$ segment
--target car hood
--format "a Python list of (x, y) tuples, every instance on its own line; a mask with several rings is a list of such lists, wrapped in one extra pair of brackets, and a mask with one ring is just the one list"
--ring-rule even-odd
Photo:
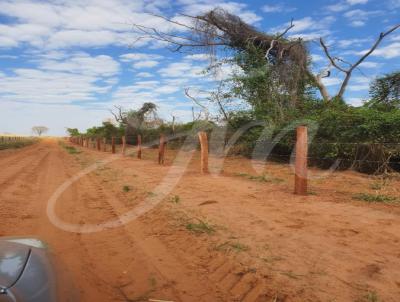
[(21, 275), (23, 271), (30, 253), (30, 246), (22, 245), (17, 243), (5, 241), (0, 241), (0, 288), (8, 288), (12, 286), (18, 279)]

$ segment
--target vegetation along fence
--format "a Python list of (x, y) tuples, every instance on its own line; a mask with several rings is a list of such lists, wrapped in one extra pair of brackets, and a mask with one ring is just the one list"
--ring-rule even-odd
[(17, 136), (0, 136), (0, 150), (14, 148), (19, 148), (32, 144), (36, 141), (36, 139), (31, 137)]
[[(295, 157), (295, 186), (294, 193), (300, 195), (307, 195), (307, 172), (308, 150), (307, 126), (299, 126), (297, 129), (297, 137)], [(74, 144), (84, 147), (96, 149), (98, 151), (106, 151), (110, 150), (112, 154), (116, 154), (116, 145), (119, 143), (122, 156), (124, 156), (126, 151), (126, 137), (122, 137), (117, 141), (117, 137), (111, 137), (110, 141), (104, 138), (91, 138), (79, 136), (69, 137), (69, 141)], [(198, 132), (198, 137), (200, 144), (200, 172), (206, 174), (209, 172), (208, 167), (208, 158), (209, 154), (208, 137), (205, 131)], [(167, 140), (164, 134), (161, 134), (158, 143), (158, 164), (163, 165), (165, 161), (165, 152)], [(138, 135), (136, 139), (137, 145), (137, 158), (141, 160), (143, 151), (142, 146), (142, 140), (141, 135)]]

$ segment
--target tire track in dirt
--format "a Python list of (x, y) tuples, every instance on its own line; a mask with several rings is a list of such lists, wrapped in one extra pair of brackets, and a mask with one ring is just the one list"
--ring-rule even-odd
[[(0, 220), (2, 221), (3, 227), (12, 228), (18, 228), (14, 220), (17, 219), (24, 223), (25, 223), (38, 215), (32, 213), (31, 209), (32, 207), (31, 200), (26, 198), (26, 196), (31, 196), (34, 189), (38, 184), (37, 177), (38, 169), (45, 165), (49, 154), (48, 150), (38, 157), (32, 158), (21, 163), (18, 166), (17, 172), (13, 173), (4, 181), (0, 185), (0, 200), (2, 204), (0, 211)], [(2, 176), (7, 178), (7, 174)]]
[[(91, 259), (93, 264), (109, 256), (118, 256), (118, 262), (124, 259), (125, 267), (118, 271), (119, 263), (109, 264), (114, 272), (103, 272), (103, 277), (107, 276), (109, 280), (103, 280), (102, 284), (110, 284), (112, 279), (120, 281), (113, 286), (125, 297), (131, 299), (144, 299), (150, 296), (177, 301), (219, 301), (217, 296), (211, 294), (213, 290), (203, 277), (195, 276), (187, 268), (185, 264), (169, 253), (168, 249), (155, 238), (141, 238), (140, 233), (144, 226), (135, 221), (133, 231), (124, 226), (115, 229), (106, 231), (101, 235), (95, 234), (81, 234), (80, 242)], [(115, 219), (127, 209), (117, 198), (103, 190), (97, 178), (92, 176), (83, 178), (79, 185), (85, 188), (86, 192), (96, 192), (91, 201), (98, 200), (109, 204), (101, 209), (110, 214), (106, 219)], [(194, 288), (193, 284), (203, 284), (203, 289)], [(95, 247), (102, 247), (100, 251)]]
[[(211, 178), (194, 173), (186, 175), (171, 194), (180, 195), (180, 205), (164, 202), (140, 218), (121, 227), (91, 234), (77, 234), (62, 231), (51, 225), (46, 216), (46, 202), (57, 187), (89, 163), (109, 156), (109, 154), (83, 149), (83, 153), (76, 155), (69, 154), (54, 142), (42, 142), (34, 148), (18, 151), (18, 156), (10, 156), (12, 165), (8, 166), (5, 157), (0, 160), (7, 171), (5, 184), (0, 189), (0, 202), (6, 203), (4, 215), (9, 215), (9, 222), (0, 224), (0, 233), (4, 235), (33, 234), (43, 238), (71, 273), (83, 301), (148, 301), (149, 298), (174, 301), (205, 302), (327, 301), (337, 296), (342, 301), (354, 301), (364, 295), (365, 291), (376, 288), (385, 301), (396, 301), (400, 287), (397, 269), (399, 256), (395, 249), (399, 241), (397, 216), (364, 207), (326, 201), (323, 196), (298, 198), (272, 185), (256, 183), (231, 177)], [(63, 220), (83, 225), (116, 218), (136, 205), (160, 182), (169, 166), (161, 167), (146, 160), (138, 161), (127, 158), (111, 162), (107, 176), (99, 170), (84, 177), (74, 184), (60, 197), (56, 211)], [(209, 217), (215, 226), (229, 226), (229, 231), (218, 229), (215, 235), (195, 234), (186, 229), (186, 222), (179, 220), (179, 211), (197, 217)], [(247, 252), (226, 251), (219, 248), (227, 240), (240, 242), (251, 247)], [(124, 194), (121, 187), (126, 184), (134, 185), (131, 192)], [(202, 202), (209, 200), (211, 195), (215, 203), (199, 207)], [(31, 215), (32, 219), (22, 219), (23, 214)], [(26, 165), (25, 173), (17, 171)], [(272, 260), (279, 255), (283, 260)], [(43, 152), (49, 153), (43, 158)], [(268, 250), (263, 248), (268, 243)]]

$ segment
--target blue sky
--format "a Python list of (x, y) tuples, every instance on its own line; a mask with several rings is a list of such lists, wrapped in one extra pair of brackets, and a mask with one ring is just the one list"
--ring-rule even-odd
[[(315, 73), (329, 65), (316, 42), (322, 36), (332, 50), (333, 55), (339, 56), (348, 61), (353, 61), (370, 47), (380, 32), (400, 22), (400, 0), (274, 1), (164, 0), (151, 1), (121, 0), (54, 0), (48, 1), (20, 0), (0, 0), (0, 133), (7, 132), (22, 134), (30, 134), (33, 125), (49, 126), (51, 135), (65, 135), (65, 127), (77, 127), (83, 130), (111, 117), (109, 110), (115, 105), (121, 105), (127, 108), (137, 108), (144, 102), (152, 101), (158, 104), (160, 116), (169, 121), (174, 114), (181, 122), (191, 120), (191, 108), (193, 104), (184, 94), (184, 89), (188, 88), (201, 99), (216, 82), (229, 77), (231, 68), (223, 68), (217, 76), (205, 76), (202, 72), (208, 63), (207, 57), (200, 53), (174, 53), (165, 49), (164, 45), (155, 41), (143, 40), (133, 43), (137, 37), (130, 24), (135, 23), (168, 30), (170, 25), (150, 13), (158, 14), (173, 18), (180, 13), (196, 15), (218, 6), (240, 16), (249, 23), (266, 32), (274, 33), (280, 31), (293, 17), (295, 26), (288, 34), (289, 37), (302, 37), (309, 41)], [(379, 48), (354, 74), (345, 97), (348, 103), (359, 105), (368, 95), (369, 81), (382, 74), (400, 69), (400, 30), (386, 38)], [(324, 80), (331, 94), (336, 91), (342, 75), (334, 70), (331, 76)]]

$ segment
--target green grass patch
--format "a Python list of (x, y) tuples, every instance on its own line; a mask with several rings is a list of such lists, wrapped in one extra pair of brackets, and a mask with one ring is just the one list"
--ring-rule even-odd
[(126, 193), (132, 190), (132, 188), (128, 185), (124, 185), (122, 188), (123, 192), (127, 192)]
[(71, 146), (66, 146), (64, 147), (66, 151), (70, 154), (78, 154), (82, 152), (80, 151), (78, 151), (75, 147)]
[(279, 183), (284, 181), (283, 179), (272, 177), (265, 174), (261, 175), (253, 175), (246, 173), (237, 173), (234, 175), (241, 177), (254, 181), (262, 182), (266, 182)]
[(208, 235), (215, 233), (215, 227), (210, 224), (204, 221), (200, 220), (199, 221), (198, 223), (189, 223), (186, 225), (186, 229), (194, 233), (201, 234), (210, 234)]
[(378, 190), (382, 189), (383, 185), (380, 183), (372, 183), (370, 186), (370, 188), (374, 190)]
[(25, 147), (33, 144), (37, 142), (38, 140), (34, 138), (28, 138), (18, 141), (5, 141), (0, 143), (0, 150), (11, 149), (16, 149)]
[(379, 298), (376, 292), (368, 292), (366, 296), (365, 297), (366, 301), (371, 302), (379, 302)]
[(216, 249), (216, 250), (228, 252), (229, 251), (240, 252), (247, 251), (250, 249), (249, 246), (246, 245), (239, 242), (232, 242), (228, 241), (224, 243), (217, 246)]
[(394, 197), (381, 194), (375, 194), (363, 193), (359, 193), (355, 195), (354, 194), (353, 199), (369, 202), (372, 203), (387, 203), (396, 202), (397, 200), (398, 199)]
[(378, 295), (375, 291), (368, 291), (367, 294), (362, 297), (361, 297), (354, 301), (356, 302), (379, 302), (381, 301)]
[(177, 195), (172, 196), (169, 200), (169, 202), (177, 204), (180, 203), (180, 197)]
[(62, 147), (70, 154), (78, 154), (82, 152), (78, 150), (75, 147), (71, 146), (65, 144), (65, 143), (61, 141), (60, 140), (59, 145)]

